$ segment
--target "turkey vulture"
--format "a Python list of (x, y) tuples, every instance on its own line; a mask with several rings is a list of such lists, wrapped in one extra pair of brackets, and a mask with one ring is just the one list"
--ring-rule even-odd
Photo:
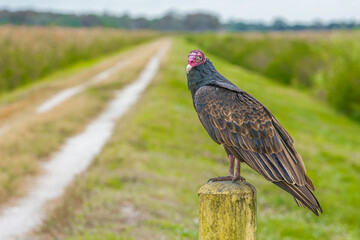
[[(304, 163), (294, 147), (294, 140), (265, 106), (256, 99), (236, 86), (217, 71), (210, 60), (199, 49), (189, 52), (187, 70), (188, 87), (191, 92), (194, 107), (202, 124), (211, 138), (218, 144), (222, 144), (229, 159), (229, 175), (227, 176), (210, 179), (210, 181), (245, 180), (240, 174), (240, 165), (243, 161), (267, 180), (278, 186), (292, 195), (299, 206), (308, 208), (317, 215), (322, 211), (319, 203), (313, 194), (314, 186), (312, 182), (306, 175)], [(235, 172), (233, 166), (236, 161)]]

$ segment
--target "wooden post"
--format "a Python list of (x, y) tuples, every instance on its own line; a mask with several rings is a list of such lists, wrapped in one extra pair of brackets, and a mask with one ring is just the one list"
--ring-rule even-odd
[(221, 181), (217, 182), (210, 182), (202, 186), (198, 191), (199, 201), (199, 240), (256, 240), (256, 191), (254, 187), (247, 182), (237, 181), (233, 183), (230, 181)]

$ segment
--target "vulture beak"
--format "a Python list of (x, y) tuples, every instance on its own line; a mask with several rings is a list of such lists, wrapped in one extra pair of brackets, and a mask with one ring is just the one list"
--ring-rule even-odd
[(192, 68), (192, 67), (189, 63), (186, 68), (187, 75), (189, 72)]

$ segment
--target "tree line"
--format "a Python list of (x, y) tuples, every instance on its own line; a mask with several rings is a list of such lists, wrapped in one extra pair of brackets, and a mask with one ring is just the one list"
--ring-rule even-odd
[(105, 13), (101, 14), (69, 14), (46, 12), (39, 12), (31, 10), (18, 11), (0, 10), (0, 24), (28, 25), (37, 26), (47, 26), (52, 25), (56, 26), (77, 27), (103, 27), (114, 28), (137, 29), (150, 29), (162, 31), (240, 31), (244, 32), (249, 31), (288, 31), (311, 30), (353, 29), (360, 29), (360, 23), (355, 21), (345, 22), (336, 22), (324, 23), (317, 21), (310, 24), (290, 24), (281, 18), (276, 19), (270, 24), (239, 21), (229, 21), (225, 23), (221, 23), (219, 19), (216, 15), (207, 13), (194, 13), (182, 15), (175, 12), (168, 12), (161, 17), (157, 18), (133, 17), (127, 14), (117, 15)]

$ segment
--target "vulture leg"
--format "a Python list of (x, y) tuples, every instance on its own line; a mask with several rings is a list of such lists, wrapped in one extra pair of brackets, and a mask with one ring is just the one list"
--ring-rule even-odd
[(241, 169), (241, 164), (240, 160), (236, 159), (236, 163), (235, 174), (232, 180), (234, 183), (237, 180), (245, 181), (245, 178), (240, 175)]
[(234, 167), (235, 157), (232, 155), (227, 156), (229, 157), (229, 175), (227, 176), (234, 176)]
[(213, 181), (211, 182), (220, 181), (231, 181), (235, 182), (237, 180), (245, 180), (244, 178), (240, 176), (240, 161), (236, 159), (236, 163), (235, 176), (234, 173), (234, 166), (235, 158), (234, 156), (230, 154), (228, 157), (229, 157), (229, 175), (227, 176), (223, 176), (209, 179), (208, 182)]

